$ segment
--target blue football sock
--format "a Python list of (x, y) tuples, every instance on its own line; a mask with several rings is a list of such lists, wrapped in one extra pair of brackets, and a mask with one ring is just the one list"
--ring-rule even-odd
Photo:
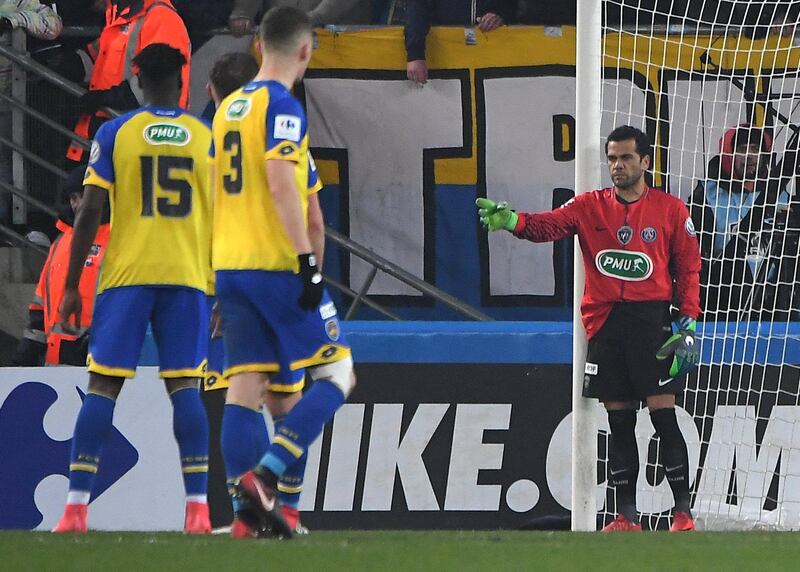
[[(304, 477), (308, 455), (305, 450), (303, 454), (294, 464), (287, 467), (278, 484), (278, 494), (280, 504), (294, 508), (298, 508), (303, 485)], [(276, 434), (285, 421), (286, 416), (273, 416)]]
[(345, 397), (340, 389), (330, 381), (320, 380), (314, 383), (311, 388), (291, 410), (280, 427), (275, 433), (273, 443), (259, 463), (280, 479), (286, 472), (287, 468), (295, 464), (305, 453), (309, 445), (319, 436), (325, 425), (345, 401)]
[(76, 421), (72, 442), (70, 461), (69, 490), (90, 493), (94, 483), (99, 464), (100, 454), (103, 444), (112, 428), (113, 413), (115, 405), (115, 400), (105, 396), (89, 392), (85, 397)]
[(207, 494), (208, 482), (208, 449), (209, 433), (207, 417), (199, 392), (195, 387), (178, 389), (169, 395), (173, 406), (173, 430), (179, 448), (183, 479), (187, 497), (203, 497)]
[(270, 444), (270, 439), (268, 429), (263, 414), (259, 413), (259, 420), (253, 420), (254, 425), (255, 425), (253, 433), (252, 444), (253, 455), (249, 464), (248, 469), (253, 468), (266, 452)]
[[(263, 415), (260, 411), (230, 403), (225, 405), (221, 433), (221, 444), (226, 470), (229, 493), (233, 493), (232, 484), (246, 472), (254, 467), (269, 445), (269, 437)], [(237, 499), (233, 497), (235, 512), (239, 507), (235, 505)]]

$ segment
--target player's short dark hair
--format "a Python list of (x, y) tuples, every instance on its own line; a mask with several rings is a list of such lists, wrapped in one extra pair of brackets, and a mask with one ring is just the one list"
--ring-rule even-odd
[(313, 28), (310, 20), (306, 13), (294, 7), (286, 6), (271, 8), (264, 15), (261, 21), (259, 32), (260, 41), (267, 52), (289, 53), (294, 49), (301, 36), (313, 34)]
[(614, 129), (608, 136), (605, 145), (605, 151), (607, 155), (609, 142), (619, 142), (634, 139), (636, 146), (636, 151), (642, 159), (646, 156), (652, 156), (651, 142), (647, 134), (640, 130), (630, 125), (622, 125)]
[(242, 52), (234, 52), (223, 55), (214, 62), (209, 74), (209, 81), (214, 88), (218, 96), (223, 99), (233, 92), (253, 79), (258, 72), (259, 67), (257, 62), (250, 54)]
[(164, 43), (155, 43), (147, 46), (140, 51), (133, 59), (133, 63), (139, 75), (152, 82), (157, 83), (163, 82), (181, 73), (182, 68), (187, 62), (185, 56), (177, 49)]

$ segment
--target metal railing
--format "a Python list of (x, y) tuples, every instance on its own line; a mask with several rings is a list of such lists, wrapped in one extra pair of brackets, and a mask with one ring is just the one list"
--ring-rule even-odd
[(351, 254), (371, 264), (373, 268), (364, 283), (358, 297), (354, 301), (354, 305), (363, 300), (378, 271), (382, 271), (409, 286), (414, 288), (423, 294), (430, 296), (464, 317), (480, 321), (489, 321), (493, 319), (456, 298), (422, 280), (363, 246), (353, 241), (328, 226), (326, 232), (326, 237), (338, 245), (344, 248)]
[[(384, 272), (406, 285), (446, 306), (462, 318), (489, 322), (492, 318), (436, 287), (431, 285), (331, 228), (326, 226), (326, 237), (349, 254), (358, 257), (372, 266), (367, 278), (358, 290), (325, 275), (326, 282), (352, 300), (344, 319), (351, 319), (362, 306), (368, 307), (393, 320), (401, 320), (401, 316), (369, 298), (369, 290), (378, 272)], [(48, 68), (40, 64), (27, 55), (0, 44), (0, 56), (7, 58), (17, 67), (50, 83), (70, 96), (79, 97), (86, 92), (84, 88), (58, 75)], [(51, 129), (75, 142), (86, 149), (90, 148), (90, 142), (76, 135), (72, 131), (16, 98), (0, 94), (0, 99)], [(0, 136), (0, 145), (6, 145), (19, 155), (64, 179), (68, 174), (63, 170), (14, 142)], [(6, 182), (0, 181), (0, 192), (9, 193), (18, 197), (26, 203), (56, 218), (56, 210)], [(9, 227), (0, 224), (0, 233), (25, 246), (46, 253), (46, 249), (29, 241)], [(107, 110), (112, 117), (120, 115), (112, 110)]]

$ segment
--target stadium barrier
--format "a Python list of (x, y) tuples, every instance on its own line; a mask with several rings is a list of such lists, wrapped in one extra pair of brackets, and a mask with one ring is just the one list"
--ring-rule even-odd
[[(315, 529), (469, 529), (516, 528), (533, 519), (548, 515), (567, 516), (570, 506), (571, 413), (571, 325), (567, 323), (437, 322), (349, 322), (345, 325), (357, 359), (358, 387), (311, 450), (301, 507), (304, 523)], [(800, 448), (800, 438), (787, 421), (800, 417), (800, 410), (789, 393), (769, 390), (789, 383), (798, 370), (782, 370), (770, 344), (756, 343), (755, 330), (732, 325), (708, 333), (716, 342), (703, 344), (704, 352), (723, 351), (731, 368), (760, 367), (760, 386), (708, 388), (709, 367), (692, 375), (678, 418), (688, 443), (696, 506), (723, 501), (737, 510), (737, 497), (753, 499), (730, 481), (738, 470), (741, 487), (763, 486), (781, 491), (756, 508), (783, 524), (800, 523), (800, 485), (787, 461), (778, 471), (780, 452)], [(56, 523), (66, 494), (70, 436), (88, 378), (82, 368), (3, 368), (0, 374), (0, 528), (50, 528)], [(154, 367), (144, 366), (123, 391), (114, 419), (115, 430), (106, 446), (91, 507), (90, 526), (103, 530), (179, 530), (182, 526), (183, 494), (176, 446), (172, 437), (170, 404)], [(662, 474), (647, 470), (645, 461), (652, 465), (653, 429), (645, 412), (639, 415), (637, 431), (642, 460), (638, 499), (640, 511), (656, 515), (671, 508), (671, 495)], [(790, 355), (800, 356), (800, 326), (791, 323), (781, 334), (789, 338)], [(596, 498), (598, 511), (606, 504), (605, 465), (601, 463)], [(599, 447), (604, 450), (608, 424), (598, 404)], [(152, 364), (156, 353), (149, 339), (141, 363)], [(741, 472), (744, 458), (752, 459), (746, 481)], [(723, 446), (738, 434), (735, 453)], [(757, 404), (747, 397), (759, 393)]]
[[(575, 191), (576, 28), (509, 27), (466, 37), (464, 28), (434, 28), (428, 38), (430, 81), (421, 89), (407, 80), (402, 28), (383, 28), (359, 31), (318, 30), (318, 44), (300, 94), (308, 111), (312, 151), (327, 189), (319, 196), (329, 224), (352, 239), (498, 320), (571, 320), (571, 243), (529, 244), (503, 236), (486, 237), (475, 220), (474, 197), (489, 195), (524, 211), (548, 210), (566, 202)], [(640, 119), (655, 143), (653, 182), (686, 200), (717, 150), (718, 140), (726, 128), (740, 123), (740, 109), (753, 109), (756, 117), (764, 118), (764, 102), (741, 89), (733, 77), (761, 87), (782, 113), (792, 116), (792, 98), (797, 96), (800, 50), (783, 37), (752, 39), (729, 30), (720, 37), (699, 29), (697, 33), (638, 35), (628, 32), (606, 33), (603, 64), (606, 85), (601, 136), (628, 115)], [(369, 294), (407, 320), (451, 320), (441, 306), (423, 302), (415, 292), (380, 272)], [(193, 55), (193, 104), (201, 107), (206, 103), (204, 66), (234, 45), (230, 37), (216, 36)], [(344, 285), (362, 285), (372, 268), (345, 253), (326, 252), (326, 272)], [(791, 129), (776, 132), (775, 149), (784, 149)], [(379, 318), (367, 308), (360, 319)]]

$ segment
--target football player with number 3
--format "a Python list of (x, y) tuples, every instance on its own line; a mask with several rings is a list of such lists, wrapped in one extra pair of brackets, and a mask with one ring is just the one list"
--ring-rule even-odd
[[(302, 11), (287, 6), (268, 10), (260, 25), (261, 68), (255, 79), (223, 100), (214, 117), (212, 155), (214, 190), (214, 212), (212, 256), (226, 358), (225, 375), (229, 380), (222, 430), (222, 448), (229, 479), (233, 479), (235, 520), (231, 535), (291, 537), (292, 531), (281, 511), (277, 498), (278, 486), (344, 402), (355, 384), (351, 351), (340, 328), (337, 312), (324, 287), (316, 258), (322, 254), (322, 235), (311, 230), (308, 222), (321, 217), (318, 197), (308, 189), (310, 163), (305, 111), (289, 90), (304, 74), (312, 54), (313, 39), (310, 21)], [(265, 442), (261, 411), (264, 381), (269, 378), (266, 402), (272, 415), (282, 417), (271, 444)], [(302, 395), (304, 369), (314, 384)], [(254, 466), (253, 450), (267, 451)]]
[[(209, 91), (216, 108), (229, 95), (252, 80), (259, 70), (259, 63), (248, 53), (229, 53), (218, 59), (213, 65), (209, 75)], [(302, 490), (307, 458), (305, 452), (294, 464), (288, 467), (278, 484), (279, 502), (283, 516), (290, 528), (297, 534), (308, 534), (308, 529), (301, 524), (298, 509)], [(205, 379), (204, 391), (227, 390), (230, 381), (223, 375), (225, 361), (222, 326), (216, 308), (212, 318), (212, 337), (209, 342), (208, 366)], [(309, 211), (308, 231), (321, 269), (324, 252), (324, 223), (321, 210), (314, 204)], [(260, 435), (254, 438), (250, 461), (244, 466), (254, 466), (265, 452), (269, 442), (266, 424), (255, 425)], [(272, 376), (273, 389), (294, 386), (304, 380), (302, 371), (282, 371)], [(316, 203), (316, 197), (312, 196), (323, 188), (313, 160), (309, 151), (309, 163), (307, 191), (311, 202)], [(278, 411), (269, 411), (274, 425), (280, 426), (285, 418), (287, 411), (286, 403), (281, 403)], [(237, 537), (241, 536), (248, 537), (254, 532), (237, 520), (232, 527), (232, 534)], [(210, 421), (212, 441), (219, 438), (219, 429)], [(267, 397), (265, 405), (274, 407), (279, 404), (277, 400)], [(299, 399), (300, 393), (292, 390), (293, 399)], [(237, 457), (235, 465), (245, 460)], [(229, 480), (228, 487), (233, 488), (233, 481)], [(265, 382), (265, 396), (269, 395)]]
[(212, 135), (206, 123), (178, 108), (185, 57), (175, 48), (159, 43), (147, 46), (133, 59), (146, 105), (106, 123), (97, 131), (84, 180), (84, 199), (76, 217), (65, 289), (60, 310), (63, 328), (73, 314), (79, 317), (81, 303), (77, 287), (108, 196), (111, 207), (111, 231), (99, 283), (89, 344), (89, 386), (75, 426), (70, 463), (69, 491), (65, 511), (54, 532), (84, 532), (87, 528), (87, 510), (104, 440), (111, 430), (115, 404), (125, 379), (134, 377), (148, 325), (152, 326), (159, 357), (159, 369), (173, 405), (173, 430), (178, 444), (186, 494), (185, 532), (193, 534), (211, 533), (207, 501), (208, 425), (197, 386), (206, 366), (208, 318), (206, 295), (210, 276), (211, 196), (207, 157)]
[[(688, 453), (675, 413), (675, 396), (683, 391), (686, 375), (697, 363), (700, 356), (695, 338), (696, 320), (699, 315), (699, 275), (701, 264), (698, 240), (687, 209), (679, 199), (647, 185), (643, 176), (651, 164), (651, 144), (646, 134), (629, 125), (613, 129), (606, 141), (607, 163), (614, 187), (578, 195), (556, 211), (532, 214), (514, 212), (508, 205), (483, 198), (477, 199), (479, 219), (489, 231), (506, 230), (521, 238), (536, 242), (548, 242), (577, 235), (583, 256), (586, 280), (581, 310), (588, 341), (583, 394), (604, 402), (611, 431), (609, 446), (609, 481), (616, 489), (618, 517), (604, 528), (604, 532), (642, 530), (636, 510), (636, 486), (640, 465), (635, 433), (636, 411), (641, 401), (645, 401), (660, 442), (660, 459), (676, 503), (671, 531), (694, 530), (690, 507)], [(673, 280), (679, 317), (671, 326), (670, 307), (673, 300)]]

